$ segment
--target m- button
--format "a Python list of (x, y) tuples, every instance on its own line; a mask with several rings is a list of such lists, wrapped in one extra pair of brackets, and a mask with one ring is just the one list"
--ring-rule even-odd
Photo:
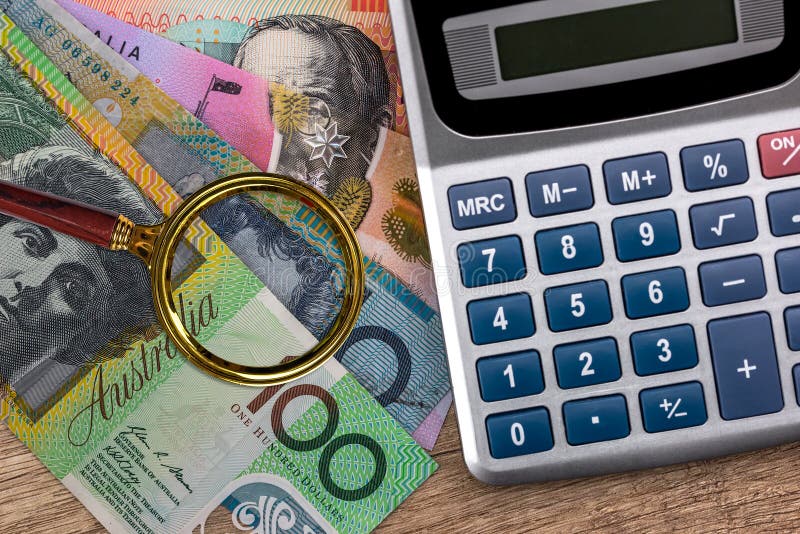
[(672, 190), (669, 170), (666, 157), (662, 152), (606, 161), (603, 167), (608, 199), (611, 204), (621, 204), (668, 196)]
[(589, 169), (584, 164), (552, 170), (529, 173), (526, 177), (526, 185), (531, 215), (535, 217), (541, 217), (589, 209), (593, 206), (594, 202)]
[(499, 178), (475, 183), (453, 186), (448, 190), (448, 195), (453, 226), (458, 230), (462, 230), (510, 222), (516, 218), (516, 211), (511, 181), (507, 178)]

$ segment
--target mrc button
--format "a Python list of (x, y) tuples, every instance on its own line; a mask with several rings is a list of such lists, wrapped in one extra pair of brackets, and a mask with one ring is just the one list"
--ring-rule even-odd
[(462, 230), (499, 224), (513, 221), (516, 217), (516, 210), (511, 181), (507, 178), (499, 178), (475, 183), (453, 186), (448, 191), (448, 195), (453, 226), (458, 230)]

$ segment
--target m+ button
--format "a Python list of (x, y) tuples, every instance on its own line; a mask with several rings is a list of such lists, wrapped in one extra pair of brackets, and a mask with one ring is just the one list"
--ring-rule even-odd
[(669, 169), (666, 157), (663, 153), (654, 153), (607, 161), (603, 164), (603, 168), (608, 199), (611, 204), (622, 204), (668, 196), (672, 190)]
[(729, 420), (750, 417), (778, 412), (784, 407), (771, 319), (767, 313), (760, 312), (748, 315), (714, 320), (708, 323), (708, 331), (720, 410), (723, 419)]

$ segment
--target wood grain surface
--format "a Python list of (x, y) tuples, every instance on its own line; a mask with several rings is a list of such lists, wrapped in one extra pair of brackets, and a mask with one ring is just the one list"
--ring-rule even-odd
[[(437, 472), (377, 529), (380, 534), (419, 532), (431, 533), (622, 532), (662, 532), (671, 531), (726, 532), (800, 531), (800, 443), (713, 460), (597, 478), (502, 488), (483, 485), (469, 475), (462, 460), (455, 420), (451, 411), (433, 454), (440, 466)], [(4, 426), (0, 423), (0, 534), (104, 532), (103, 528), (83, 507)]]

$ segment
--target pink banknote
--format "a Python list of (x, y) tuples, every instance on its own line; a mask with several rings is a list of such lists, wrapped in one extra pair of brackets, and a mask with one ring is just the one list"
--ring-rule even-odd
[[(269, 163), (274, 137), (274, 130), (269, 111), (269, 82), (223, 62), (195, 52), (178, 44), (101, 14), (84, 6), (66, 0), (59, 3), (89, 28), (102, 40), (164, 91), (236, 148), (249, 147), (245, 154), (258, 168), (266, 169)], [(231, 110), (238, 110), (236, 121), (229, 120)], [(104, 113), (107, 118), (114, 114)]]

